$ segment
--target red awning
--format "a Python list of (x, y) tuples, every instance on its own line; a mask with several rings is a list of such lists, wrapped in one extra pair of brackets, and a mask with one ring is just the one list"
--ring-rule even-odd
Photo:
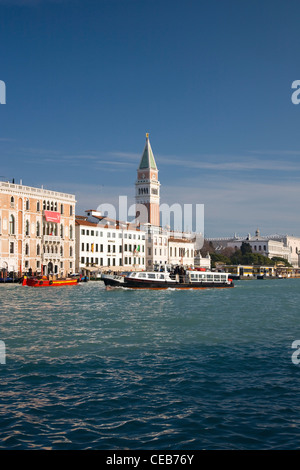
[(60, 222), (60, 214), (59, 212), (49, 211), (44, 211), (44, 214), (47, 222), (61, 223)]

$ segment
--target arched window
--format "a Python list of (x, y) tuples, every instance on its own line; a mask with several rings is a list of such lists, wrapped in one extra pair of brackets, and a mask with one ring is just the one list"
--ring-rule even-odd
[(40, 201), (37, 201), (37, 212), (41, 211), (40, 210)]
[(41, 255), (40, 254), (40, 246), (38, 243), (37, 248), (37, 256)]
[(74, 256), (73, 255), (73, 250), (71, 245), (70, 247), (70, 257)]
[(54, 204), (52, 200), (51, 202), (51, 210), (52, 212), (54, 208)]
[(36, 226), (36, 235), (39, 236), (40, 236), (40, 223), (41, 222), (37, 221)]
[(30, 227), (29, 220), (26, 220), (25, 227), (25, 235), (28, 236), (30, 235)]
[(29, 254), (29, 245), (30, 244), (26, 243), (25, 248), (25, 255), (28, 256)]
[(11, 213), (9, 220), (9, 234), (14, 235), (15, 233), (15, 218)]
[(26, 210), (29, 210), (30, 206), (29, 205), (29, 199), (26, 199), (26, 203), (25, 206)]
[(50, 210), (50, 203), (51, 202), (47, 201), (47, 210)]
[(47, 201), (43, 200), (43, 210), (46, 210), (46, 202)]
[(70, 234), (70, 239), (73, 239), (73, 227), (74, 226), (70, 225), (70, 230), (69, 228), (70, 232), (69, 231)]
[(11, 207), (14, 207), (14, 197), (12, 196), (10, 200), (10, 203)]
[(60, 249), (60, 254), (62, 258), (63, 255), (63, 246), (61, 246)]
[(62, 223), (60, 226), (60, 235), (62, 239), (64, 236), (64, 228)]

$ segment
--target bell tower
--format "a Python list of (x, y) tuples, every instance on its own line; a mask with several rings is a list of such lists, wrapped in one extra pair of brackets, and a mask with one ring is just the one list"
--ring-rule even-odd
[(136, 199), (136, 218), (139, 223), (142, 224), (148, 223), (154, 226), (160, 226), (160, 214), (159, 210), (160, 200), (160, 184), (158, 180), (158, 171), (152, 150), (149, 139), (149, 135), (147, 132), (146, 137), (146, 143), (144, 149), (137, 172), (137, 180), (135, 184), (136, 188), (135, 201)]

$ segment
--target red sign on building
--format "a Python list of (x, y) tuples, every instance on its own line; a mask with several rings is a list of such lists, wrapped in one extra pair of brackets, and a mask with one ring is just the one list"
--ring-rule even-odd
[(44, 214), (47, 222), (61, 223), (60, 222), (60, 214), (59, 212), (49, 211), (44, 211)]

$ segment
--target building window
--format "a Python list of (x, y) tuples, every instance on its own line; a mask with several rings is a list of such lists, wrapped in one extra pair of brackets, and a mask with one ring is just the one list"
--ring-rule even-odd
[(71, 225), (69, 229), (70, 238), (72, 241), (73, 237), (73, 226)]
[(85, 258), (83, 257), (81, 257), (81, 264), (84, 264), (85, 260)]
[(9, 234), (14, 235), (15, 233), (15, 218), (11, 213), (9, 220)]
[(64, 212), (64, 208), (63, 204), (61, 204), (60, 208), (60, 212), (63, 216)]
[(84, 243), (82, 241), (81, 250), (84, 251), (85, 251), (84, 248)]
[(37, 212), (41, 211), (40, 210), (40, 201), (37, 201)]
[(64, 228), (62, 223), (60, 226), (60, 235), (62, 239), (64, 236)]
[(26, 243), (25, 248), (25, 255), (28, 256), (29, 254), (29, 245), (30, 244)]
[(82, 235), (85, 235), (85, 229), (82, 229), (81, 232)]
[(74, 215), (73, 214), (73, 207), (74, 206), (70, 205), (70, 216)]
[(14, 254), (14, 242), (10, 242), (10, 254)]
[(40, 254), (40, 246), (38, 243), (37, 248), (37, 256), (41, 255)]
[(36, 235), (39, 236), (40, 236), (40, 223), (41, 222), (37, 221), (36, 228)]
[(46, 210), (46, 202), (47, 201), (43, 200), (43, 210)]
[(12, 196), (10, 200), (10, 204), (11, 208), (14, 208), (14, 197)]
[(73, 255), (73, 250), (71, 246), (69, 251), (70, 253), (70, 257), (74, 256)]
[(103, 252), (103, 244), (100, 244), (100, 252)]

